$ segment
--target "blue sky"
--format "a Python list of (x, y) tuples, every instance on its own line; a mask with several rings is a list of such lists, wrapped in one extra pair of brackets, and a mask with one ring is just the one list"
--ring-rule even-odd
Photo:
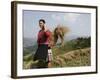
[(70, 36), (90, 36), (91, 32), (91, 14), (87, 13), (89, 14), (85, 13), (77, 13), (65, 12), (67, 13), (63, 12), (53, 12), (55, 11), (51, 12), (43, 11), (38, 11), (24, 10), (23, 13), (23, 34), (25, 38), (36, 38), (37, 36), (37, 34), (40, 28), (39, 27), (38, 22), (40, 18), (41, 20), (41, 18), (46, 20), (46, 24), (51, 31), (54, 30), (55, 27), (59, 24), (61, 24), (67, 26), (70, 30), (69, 34), (67, 35)]

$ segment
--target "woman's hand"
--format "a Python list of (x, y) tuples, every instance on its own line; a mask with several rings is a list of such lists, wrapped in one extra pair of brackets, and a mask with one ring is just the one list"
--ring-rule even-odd
[(44, 27), (44, 31), (47, 31), (47, 28), (45, 24)]

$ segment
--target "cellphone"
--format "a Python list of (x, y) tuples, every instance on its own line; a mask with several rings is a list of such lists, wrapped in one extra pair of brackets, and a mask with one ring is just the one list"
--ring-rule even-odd
[(44, 25), (42, 29), (44, 30), (44, 28), (45, 30)]

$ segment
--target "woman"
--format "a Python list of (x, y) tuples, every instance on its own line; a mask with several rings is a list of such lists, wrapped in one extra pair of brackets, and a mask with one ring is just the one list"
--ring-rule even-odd
[[(49, 66), (47, 67), (51, 67), (51, 62), (52, 58), (51, 60), (52, 56), (52, 55), (51, 51), (52, 53), (50, 43), (51, 38), (51, 34), (50, 30), (48, 30), (45, 24), (46, 23), (44, 19), (40, 19), (39, 21), (40, 31), (38, 33), (38, 37), (37, 41), (38, 45), (38, 48), (34, 56), (34, 60), (39, 60), (39, 61), (38, 65), (39, 63), (38, 68), (44, 68), (48, 66), (45, 65), (40, 63), (42, 63), (43, 62)], [(44, 65), (44, 66), (43, 67), (43, 65)]]

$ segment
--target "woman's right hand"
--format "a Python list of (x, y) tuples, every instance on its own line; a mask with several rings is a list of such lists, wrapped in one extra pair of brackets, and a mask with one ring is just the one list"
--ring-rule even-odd
[(47, 31), (47, 28), (45, 24), (44, 27), (44, 31)]

